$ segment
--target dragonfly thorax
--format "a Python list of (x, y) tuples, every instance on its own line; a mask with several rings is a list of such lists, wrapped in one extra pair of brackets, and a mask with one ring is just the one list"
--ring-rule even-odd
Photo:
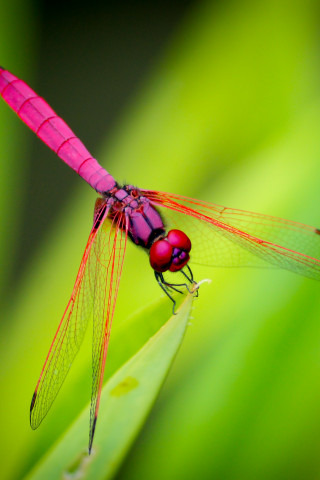
[(188, 236), (180, 230), (170, 230), (166, 236), (164, 224), (160, 214), (154, 205), (135, 187), (131, 185), (125, 185), (122, 187), (117, 186), (107, 193), (105, 202), (106, 206), (109, 210), (108, 217), (113, 220), (117, 219), (122, 229), (128, 228), (128, 235), (134, 243), (143, 247), (149, 250), (150, 262), (153, 269), (157, 272), (164, 272), (168, 270), (174, 272), (181, 270), (188, 262), (190, 258), (189, 253), (191, 249), (191, 242)]
[(165, 228), (160, 213), (151, 205), (150, 200), (145, 197), (138, 189), (130, 185), (126, 185), (122, 187), (116, 187), (107, 194), (106, 199), (106, 205), (109, 210), (108, 217), (112, 219), (116, 217), (121, 219), (122, 229), (127, 228), (129, 236), (134, 243), (148, 249), (151, 247), (155, 240), (165, 235)]

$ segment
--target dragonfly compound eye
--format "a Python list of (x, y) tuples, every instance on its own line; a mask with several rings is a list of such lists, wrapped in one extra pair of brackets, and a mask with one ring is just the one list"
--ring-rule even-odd
[(165, 272), (170, 268), (172, 261), (173, 248), (167, 240), (162, 239), (153, 243), (150, 250), (150, 262), (151, 266), (155, 271), (160, 272)]
[(191, 249), (191, 242), (189, 238), (185, 233), (180, 230), (173, 229), (175, 230), (169, 230), (167, 237), (168, 242), (174, 247), (178, 248), (185, 251), (189, 253)]
[(153, 243), (150, 250), (150, 263), (153, 269), (158, 272), (164, 272), (168, 270), (175, 272), (181, 270), (188, 262), (190, 258), (189, 253), (191, 249), (191, 242), (187, 235), (179, 230), (171, 230), (166, 237)]

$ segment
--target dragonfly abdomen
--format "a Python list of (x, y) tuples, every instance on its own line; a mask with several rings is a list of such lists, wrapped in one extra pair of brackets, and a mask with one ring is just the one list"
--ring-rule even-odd
[(8, 104), (28, 127), (68, 165), (74, 170), (99, 193), (105, 193), (116, 187), (116, 182), (112, 176), (92, 156), (80, 140), (67, 125), (62, 118), (58, 116), (45, 100), (34, 92), (24, 81), (19, 79), (8, 71), (0, 67), (0, 94)]

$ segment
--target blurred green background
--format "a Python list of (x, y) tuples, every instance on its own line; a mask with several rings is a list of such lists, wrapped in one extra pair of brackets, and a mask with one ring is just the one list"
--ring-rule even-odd
[[(153, 2), (89, 3), (15, 0), (2, 6), (0, 18), (0, 63), (33, 86), (71, 126), (101, 163), (118, 179), (146, 188), (174, 192), (234, 207), (274, 215), (320, 226), (320, 171), (319, 4), (316, 0), (298, 1)], [(162, 391), (142, 431), (117, 474), (117, 479), (212, 479), (315, 479), (320, 477), (320, 304), (318, 283), (280, 270), (194, 268), (196, 279), (212, 278), (212, 285), (204, 285), (194, 305), (193, 318), (182, 347)], [(71, 291), (92, 221), (95, 194), (21, 123), (3, 102), (0, 107), (1, 209), (1, 335), (1, 478), (23, 478), (65, 431), (90, 400), (90, 334), (47, 418), (36, 433), (30, 430), (28, 414), (31, 397), (47, 351)], [(115, 334), (132, 313), (161, 297), (144, 253), (130, 245), (127, 252), (113, 329)], [(114, 343), (111, 334), (109, 361), (125, 346)], [(108, 425), (99, 425), (108, 435)]]

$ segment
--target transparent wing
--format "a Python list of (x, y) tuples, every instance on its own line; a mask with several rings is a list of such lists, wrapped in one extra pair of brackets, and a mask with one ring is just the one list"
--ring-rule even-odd
[(142, 190), (143, 194), (156, 206), (163, 215), (167, 226), (182, 229), (190, 238), (192, 242), (191, 260), (196, 263), (205, 265), (229, 267), (246, 266), (265, 266), (269, 265), (287, 269), (311, 278), (320, 279), (320, 231), (316, 228), (307, 225), (270, 216), (228, 208), (218, 205), (168, 193)]
[(99, 407), (106, 358), (111, 326), (113, 316), (115, 307), (126, 247), (127, 239), (127, 225), (123, 224), (123, 217), (119, 214), (114, 216), (112, 223), (112, 228), (110, 228), (110, 220), (106, 219), (100, 231), (94, 246), (94, 254), (90, 259), (90, 266), (91, 276), (94, 280), (93, 336), (92, 355), (92, 365), (93, 371), (91, 405), (90, 412), (89, 453), (91, 450)]
[(30, 409), (30, 424), (33, 429), (37, 428), (45, 417), (62, 385), (82, 342), (86, 329), (88, 321), (92, 313), (93, 300), (92, 273), (88, 267), (97, 243), (101, 242), (102, 228), (106, 222), (104, 222), (107, 212), (104, 202), (100, 199), (96, 202), (94, 222), (81, 262), (74, 287), (71, 296), (56, 333), (49, 351), (33, 396)]

